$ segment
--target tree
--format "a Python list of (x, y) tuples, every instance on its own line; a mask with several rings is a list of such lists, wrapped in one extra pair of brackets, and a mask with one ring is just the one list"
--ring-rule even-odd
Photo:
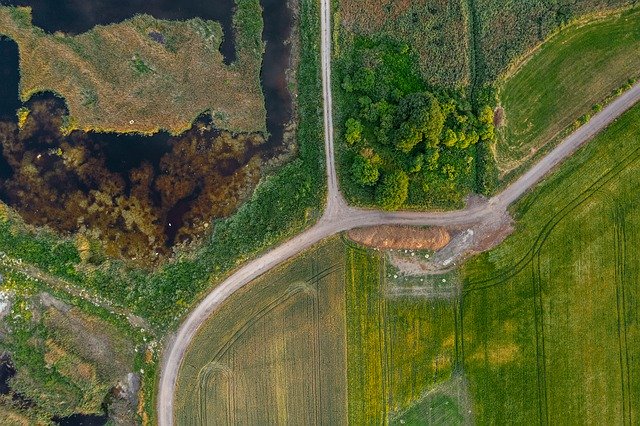
[(373, 186), (378, 182), (379, 176), (378, 161), (374, 158), (366, 158), (361, 155), (357, 155), (352, 166), (351, 170), (355, 179), (360, 185), (367, 186)]
[(421, 92), (407, 95), (401, 101), (398, 107), (398, 111), (397, 118), (400, 124), (395, 143), (397, 148), (403, 152), (408, 153), (419, 143), (424, 140), (428, 146), (434, 147), (438, 145), (439, 141), (444, 125), (445, 117), (438, 101), (430, 92)]
[(362, 140), (362, 133), (364, 129), (363, 125), (357, 120), (353, 118), (349, 118), (346, 123), (346, 131), (345, 136), (346, 140), (349, 145), (354, 145)]
[(409, 181), (406, 173), (399, 170), (397, 170), (384, 175), (382, 182), (376, 187), (376, 200), (381, 207), (386, 210), (392, 210), (397, 209), (403, 205), (407, 198)]

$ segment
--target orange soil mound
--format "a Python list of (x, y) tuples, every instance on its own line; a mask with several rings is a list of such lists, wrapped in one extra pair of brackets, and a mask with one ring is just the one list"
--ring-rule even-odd
[(421, 249), (434, 250), (439, 250), (448, 244), (450, 240), (450, 234), (445, 228), (439, 227), (423, 228), (417, 227), (384, 225), (380, 226), (354, 229), (347, 233), (350, 239), (360, 244), (370, 247), (382, 249), (406, 249), (417, 250)]

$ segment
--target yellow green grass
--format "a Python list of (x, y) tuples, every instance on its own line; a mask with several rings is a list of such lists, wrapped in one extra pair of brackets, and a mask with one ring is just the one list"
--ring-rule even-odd
[(252, 283), (247, 289), (236, 294), (203, 326), (186, 355), (178, 380), (175, 420), (181, 425), (202, 424), (344, 424), (346, 412), (346, 377), (344, 311), (344, 250), (341, 241), (336, 239), (303, 255)]
[(387, 424), (393, 415), (419, 401), (424, 393), (438, 384), (451, 378), (456, 362), (456, 304), (444, 301), (431, 301), (421, 298), (388, 298), (385, 293), (383, 260), (373, 252), (350, 246), (347, 253), (346, 296), (349, 424)]
[(517, 232), (498, 248), (471, 261), (465, 267), (465, 287), (463, 293), (464, 369), (474, 401), (475, 417), (483, 424), (568, 424), (637, 424), (640, 418), (640, 317), (638, 309), (640, 266), (640, 199), (636, 191), (640, 183), (640, 107), (635, 107), (573, 157), (550, 179), (516, 205), (514, 212), (518, 220)]
[[(207, 110), (211, 113), (218, 127), (235, 132), (264, 131), (266, 115), (260, 81), (260, 71), (263, 53), (261, 8), (258, 0), (238, 1), (238, 13), (242, 12), (243, 18), (237, 22), (237, 61), (225, 66), (219, 48), (223, 35), (219, 22), (196, 19), (181, 22), (159, 20), (147, 15), (139, 15), (120, 23), (98, 27), (74, 37), (60, 33), (48, 34), (31, 24), (31, 8), (0, 7), (0, 33), (15, 40), (19, 47), (21, 76), (20, 95), (24, 101), (36, 92), (51, 91), (65, 98), (70, 114), (68, 129), (151, 133), (163, 128), (177, 134), (189, 128), (196, 117)], [(155, 41), (148, 35), (152, 32), (162, 34), (166, 41), (162, 44)]]
[(586, 114), (592, 113), (592, 109), (615, 91), (640, 74), (640, 9), (636, 8), (625, 12), (601, 16), (569, 25), (543, 44), (502, 84), (500, 98), (505, 111), (506, 122), (500, 133), (496, 151), (498, 166), (503, 176), (524, 165), (536, 155), (551, 147), (562, 135), (563, 131)]

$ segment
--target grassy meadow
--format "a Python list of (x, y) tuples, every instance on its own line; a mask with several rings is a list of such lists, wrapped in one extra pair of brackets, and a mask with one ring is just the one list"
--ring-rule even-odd
[[(76, 129), (121, 132), (153, 133), (161, 129), (177, 134), (189, 128), (196, 117), (210, 110), (218, 127), (238, 133), (266, 131), (266, 114), (260, 80), (263, 50), (261, 8), (258, 0), (239, 1), (235, 18), (237, 31), (237, 60), (229, 66), (225, 65), (219, 47), (223, 36), (219, 22), (196, 19), (181, 22), (159, 20), (147, 15), (139, 15), (120, 23), (96, 27), (85, 33), (71, 37), (61, 33), (49, 34), (31, 24), (31, 12), (29, 8), (0, 7), (0, 33), (13, 39), (19, 45), (21, 74), (20, 95), (24, 101), (36, 92), (51, 91), (65, 98), (69, 111), (68, 131)], [(160, 33), (166, 42), (160, 43), (151, 38), (150, 33)], [(188, 79), (184, 68), (188, 67)]]
[(177, 424), (344, 424), (346, 411), (346, 386), (344, 298), (344, 244), (337, 238), (302, 255), (286, 265), (270, 272), (236, 294), (203, 326), (187, 353), (178, 381), (176, 416)]
[(468, 262), (464, 269), (463, 330), (464, 369), (474, 400), (475, 417), (488, 424), (540, 422), (554, 424), (576, 421), (587, 424), (636, 424), (640, 413), (640, 369), (636, 360), (640, 357), (640, 329), (638, 308), (640, 263), (640, 217), (636, 190), (640, 182), (640, 107), (635, 107), (574, 156), (554, 175), (512, 209), (518, 221), (516, 232), (499, 247)]
[(534, 157), (536, 153), (547, 148), (562, 135), (564, 130), (586, 114), (595, 112), (602, 101), (632, 78), (640, 76), (640, 9), (633, 9), (621, 13), (570, 25), (546, 42), (502, 84), (500, 98), (506, 117), (506, 123), (499, 133), (496, 155), (499, 169), (503, 175), (515, 170)]
[(408, 0), (404, 1), (384, 0), (369, 1), (365, 0), (340, 0), (335, 16), (335, 21), (341, 41), (335, 49), (339, 52), (349, 45), (354, 34), (370, 36), (387, 36), (413, 47), (417, 51), (419, 67), (427, 82), (435, 86), (456, 87), (466, 86), (470, 79), (468, 38), (467, 33), (468, 9), (465, 0), (446, 1)]
[(476, 64), (475, 68), (476, 78), (479, 83), (491, 83), (501, 76), (506, 69), (559, 28), (582, 17), (628, 6), (636, 2), (629, 0), (582, 0), (578, 1), (568, 0), (546, 1), (524, 0), (508, 2), (500, 0), (468, 0), (473, 24), (472, 43), (475, 47), (474, 55)]

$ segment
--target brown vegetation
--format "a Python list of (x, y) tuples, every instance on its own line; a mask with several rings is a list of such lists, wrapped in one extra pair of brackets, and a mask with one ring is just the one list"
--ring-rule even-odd
[(404, 226), (398, 226), (384, 225), (380, 226), (354, 229), (348, 232), (348, 237), (352, 240), (360, 244), (370, 247), (381, 249), (385, 249), (440, 250), (450, 242), (450, 236), (447, 230), (441, 227), (432, 227), (428, 228)]
[[(238, 49), (237, 61), (229, 66), (225, 65), (219, 47), (222, 40), (222, 30), (217, 22), (195, 19), (183, 22), (163, 21), (144, 15), (117, 24), (96, 27), (89, 32), (75, 36), (69, 36), (59, 33), (49, 35), (31, 24), (30, 8), (0, 7), (0, 33), (14, 39), (20, 48), (21, 96), (24, 102), (34, 93), (47, 90), (60, 94), (66, 99), (72, 119), (67, 124), (70, 129), (152, 133), (164, 129), (176, 134), (188, 129), (195, 118), (205, 111), (210, 111), (218, 128), (238, 132), (265, 131), (265, 108), (260, 82), (261, 51), (247, 47)], [(151, 37), (150, 33), (163, 35), (162, 43)]]
[(467, 21), (464, 3), (460, 1), (438, 0), (340, 0), (339, 14), (342, 25), (348, 35), (356, 33), (370, 36), (381, 33), (408, 44), (416, 50), (420, 59), (420, 67), (426, 80), (433, 85), (464, 86), (469, 83), (469, 47), (467, 33)]
[[(52, 99), (32, 101), (29, 106), (31, 111), (21, 131), (13, 122), (0, 122), (1, 141), (4, 155), (14, 172), (12, 177), (0, 182), (0, 197), (21, 214), (25, 221), (36, 226), (46, 225), (62, 233), (83, 232), (92, 239), (101, 241), (108, 256), (145, 257), (145, 253), (165, 253), (174, 242), (192, 239), (206, 229), (211, 219), (230, 215), (258, 183), (260, 163), (256, 148), (264, 141), (258, 134), (233, 136), (227, 132), (220, 132), (201, 122), (180, 136), (146, 142), (139, 162), (121, 166), (119, 161), (130, 161), (131, 154), (127, 148), (125, 153), (114, 154), (109, 151), (126, 142), (104, 140), (91, 133), (76, 131), (65, 137), (60, 131), (64, 109)], [(86, 259), (91, 259), (91, 244), (84, 240), (80, 245)]]

